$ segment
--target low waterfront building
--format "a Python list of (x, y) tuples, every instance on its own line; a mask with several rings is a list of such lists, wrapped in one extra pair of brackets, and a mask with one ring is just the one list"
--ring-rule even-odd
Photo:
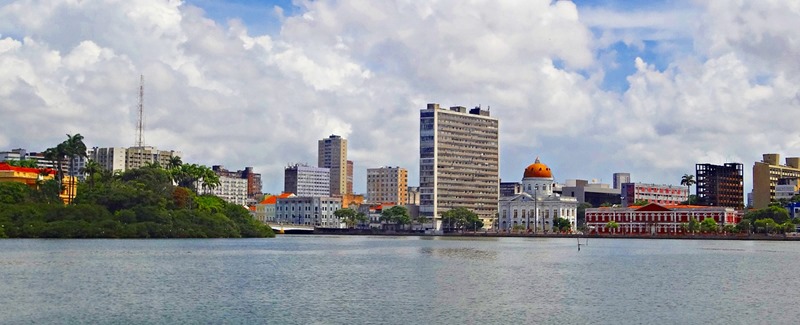
[(254, 215), (257, 220), (263, 223), (276, 223), (276, 204), (278, 199), (288, 198), (296, 196), (292, 193), (282, 193), (279, 195), (269, 195), (265, 197), (262, 201), (255, 205)]
[[(35, 168), (11, 166), (10, 164), (4, 162), (0, 162), (0, 182), (14, 182), (24, 184), (31, 188), (37, 188), (42, 182), (55, 179), (57, 175), (55, 170), (47, 168)], [(64, 176), (62, 180), (62, 190), (59, 196), (65, 203), (69, 202), (71, 197), (74, 197), (77, 193), (77, 181), (75, 177), (69, 176)]]
[(328, 228), (345, 228), (344, 222), (335, 216), (333, 213), (341, 208), (341, 198), (337, 197), (303, 197), (297, 196), (295, 197), (280, 198), (276, 200), (275, 214), (276, 212), (275, 222), (282, 224), (288, 224), (305, 225)]
[[(590, 208), (585, 210), (586, 225), (593, 232), (604, 234), (616, 233), (621, 234), (648, 234), (652, 235), (667, 234), (684, 234), (683, 224), (688, 224), (692, 218), (700, 222), (711, 217), (719, 226), (730, 225), (736, 225), (741, 219), (741, 214), (731, 207), (684, 205), (663, 205), (651, 203), (643, 206), (611, 207)], [(612, 220), (619, 227), (615, 229), (609, 227)]]
[(521, 184), (522, 192), (513, 196), (501, 198), (499, 202), (499, 217), (497, 225), (500, 230), (506, 231), (511, 230), (516, 226), (521, 226), (528, 231), (537, 232), (546, 232), (559, 231), (553, 229), (553, 221), (558, 217), (566, 219), (570, 222), (571, 230), (575, 230), (576, 224), (578, 202), (575, 198), (561, 196), (553, 192), (554, 180), (550, 168), (537, 159), (525, 169)]

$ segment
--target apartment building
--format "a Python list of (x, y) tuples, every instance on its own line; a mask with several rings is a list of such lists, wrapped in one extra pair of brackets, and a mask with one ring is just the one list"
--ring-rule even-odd
[(318, 141), (318, 167), (323, 168), (328, 168), (330, 171), (330, 180), (329, 189), (330, 195), (337, 196), (350, 193), (347, 192), (348, 171), (347, 154), (347, 140), (337, 135), (332, 135), (329, 137)]
[(285, 170), (284, 188), (283, 192), (293, 193), (300, 197), (326, 197), (331, 196), (330, 177), (330, 169), (326, 168), (314, 167), (302, 164), (289, 165)]
[(420, 215), (435, 221), (429, 226), (436, 230), (441, 229), (441, 214), (449, 210), (461, 207), (469, 209), (482, 218), (486, 227), (490, 227), (496, 215), (499, 196), (499, 120), (490, 116), (489, 110), (478, 107), (469, 110), (460, 106), (441, 108), (438, 104), (432, 103), (420, 111)]
[(378, 168), (371, 168), (367, 170), (367, 195), (369, 202), (374, 204), (387, 203), (393, 203), (397, 205), (403, 205), (408, 201), (407, 171), (405, 168), (395, 167), (382, 167)]

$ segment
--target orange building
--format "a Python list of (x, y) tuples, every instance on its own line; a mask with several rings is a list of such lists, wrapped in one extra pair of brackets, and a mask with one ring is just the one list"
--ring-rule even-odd
[[(56, 171), (50, 168), (42, 169), (26, 167), (21, 167), (13, 166), (3, 161), (0, 165), (0, 182), (16, 182), (25, 184), (32, 188), (37, 188), (40, 182), (54, 179), (56, 175)], [(70, 194), (74, 197), (77, 193), (77, 181), (75, 177), (65, 176), (62, 181), (62, 191), (59, 196), (66, 204), (70, 199)]]

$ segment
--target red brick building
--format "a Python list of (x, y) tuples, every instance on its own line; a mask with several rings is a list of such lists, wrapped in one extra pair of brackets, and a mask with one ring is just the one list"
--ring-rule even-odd
[[(741, 220), (741, 216), (734, 208), (685, 205), (661, 205), (652, 203), (644, 206), (612, 207), (590, 208), (586, 210), (586, 225), (595, 232), (602, 234), (616, 233), (621, 234), (648, 234), (652, 235), (663, 234), (684, 234), (681, 224), (688, 223), (692, 217), (700, 222), (707, 218), (712, 218), (721, 226), (731, 224), (735, 225)], [(614, 221), (620, 226), (616, 229), (610, 229), (606, 226), (610, 221)]]

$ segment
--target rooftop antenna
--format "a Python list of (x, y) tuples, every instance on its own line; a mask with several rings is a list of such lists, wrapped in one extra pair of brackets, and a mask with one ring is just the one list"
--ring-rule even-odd
[(135, 146), (140, 148), (144, 146), (144, 137), (143, 132), (144, 126), (143, 109), (144, 79), (143, 75), (140, 75), (140, 82), (138, 102), (138, 111), (137, 134), (137, 138), (135, 144)]

